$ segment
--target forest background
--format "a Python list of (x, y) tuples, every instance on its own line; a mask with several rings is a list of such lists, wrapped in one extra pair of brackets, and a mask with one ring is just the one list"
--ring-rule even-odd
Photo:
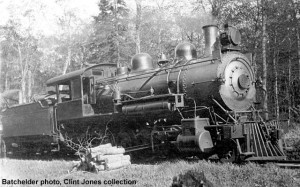
[[(0, 9), (5, 8), (7, 13), (6, 18), (0, 20), (0, 94), (15, 89), (21, 90), (22, 102), (30, 102), (35, 95), (47, 92), (45, 82), (52, 77), (82, 68), (85, 64), (116, 63), (122, 66), (130, 66), (130, 61), (133, 55), (140, 52), (148, 52), (156, 62), (162, 52), (169, 58), (173, 58), (176, 45), (183, 41), (189, 41), (195, 45), (199, 56), (203, 55), (204, 41), (202, 26), (210, 24), (217, 24), (221, 30), (224, 24), (228, 23), (238, 28), (242, 35), (242, 52), (251, 52), (253, 61), (256, 65), (257, 80), (261, 80), (263, 93), (259, 99), (271, 118), (288, 119), (298, 122), (300, 115), (300, 6), (300, 0), (175, 0), (93, 0), (94, 4), (85, 12), (80, 8), (72, 6), (75, 0), (50, 0), (46, 1), (34, 0), (20, 0), (14, 1), (0, 0)], [(83, 8), (87, 4), (82, 4)]]

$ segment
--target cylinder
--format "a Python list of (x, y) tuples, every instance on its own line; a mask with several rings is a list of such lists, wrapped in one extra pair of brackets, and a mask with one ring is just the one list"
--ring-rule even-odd
[(150, 102), (139, 103), (128, 105), (124, 105), (122, 108), (122, 112), (128, 115), (139, 114), (141, 114), (149, 112), (158, 112), (158, 113), (162, 111), (170, 111), (171, 109), (170, 103), (167, 101), (154, 101)]
[(205, 56), (212, 56), (212, 52), (215, 50), (216, 46), (215, 44), (217, 40), (219, 28), (215, 25), (205, 25), (207, 26), (203, 26), (204, 35), (205, 39)]
[(177, 138), (176, 142), (177, 144), (177, 148), (182, 152), (192, 152), (197, 153), (198, 152), (204, 153), (208, 153), (212, 151), (214, 146), (212, 140), (211, 136), (209, 131), (205, 130), (199, 132), (195, 135), (183, 136), (185, 135), (178, 135)]

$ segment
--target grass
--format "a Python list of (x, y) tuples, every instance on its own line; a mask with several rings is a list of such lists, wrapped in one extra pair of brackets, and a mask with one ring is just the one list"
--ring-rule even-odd
[(286, 154), (288, 159), (291, 160), (299, 160), (300, 158), (300, 129), (299, 124), (293, 124), (289, 131), (289, 132), (285, 133), (283, 137), (285, 141), (286, 146), (291, 148), (293, 149), (290, 149), (286, 150)]
[(299, 146), (300, 142), (300, 126), (298, 125), (294, 125), (295, 127), (289, 130), (289, 132), (284, 135), (284, 137), (286, 141), (287, 146)]
[[(196, 161), (190, 162), (182, 160), (170, 161), (163, 162), (158, 164), (148, 165), (139, 164), (139, 165), (134, 164), (126, 168), (110, 171), (105, 171), (97, 173), (90, 173), (78, 172), (68, 173), (68, 170), (71, 170), (73, 164), (72, 161), (62, 161), (58, 160), (52, 161), (22, 160), (8, 159), (6, 161), (0, 160), (0, 179), (29, 179), (38, 180), (38, 185), (31, 185), (34, 186), (40, 186), (40, 182), (45, 179), (50, 180), (59, 180), (62, 186), (83, 186), (81, 185), (72, 185), (64, 184), (65, 179), (79, 180), (80, 182), (84, 180), (101, 180), (101, 186), (156, 186), (158, 187), (171, 186), (173, 177), (191, 171), (199, 172), (203, 171), (205, 176), (214, 186), (235, 187), (262, 186), (273, 187), (278, 186), (282, 187), (287, 186), (287, 187), (300, 186), (300, 177), (298, 181), (297, 175), (300, 171), (300, 170), (292, 170), (279, 168), (274, 165), (270, 164), (262, 166), (252, 163), (240, 166), (232, 164), (213, 163), (204, 161)], [(103, 184), (105, 180), (108, 181), (113, 179), (120, 180), (135, 180), (137, 185), (107, 185)], [(84, 186), (100, 186), (88, 184)], [(55, 185), (43, 185), (46, 186), (57, 186)]]

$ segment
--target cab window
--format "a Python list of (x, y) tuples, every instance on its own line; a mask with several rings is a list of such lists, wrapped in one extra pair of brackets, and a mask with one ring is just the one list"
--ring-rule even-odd
[(82, 78), (83, 94), (83, 102), (84, 104), (88, 104), (89, 103), (88, 99), (89, 101), (89, 79), (88, 77), (84, 77)]
[(70, 82), (69, 81), (58, 85), (58, 102), (63, 102), (70, 101), (71, 99), (71, 94), (70, 90), (71, 90)]
[(82, 98), (81, 97), (81, 83), (79, 78), (77, 79), (75, 79), (71, 81), (71, 94), (72, 98), (71, 99), (73, 100)]
[(84, 77), (82, 78), (83, 94), (83, 103), (86, 104), (95, 104), (96, 102), (96, 94), (94, 90), (94, 77)]

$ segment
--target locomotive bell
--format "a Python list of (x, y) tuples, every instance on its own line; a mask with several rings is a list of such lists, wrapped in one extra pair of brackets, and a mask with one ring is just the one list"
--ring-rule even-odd
[(175, 49), (175, 58), (184, 58), (185, 60), (189, 60), (197, 58), (197, 56), (196, 47), (192, 44), (188, 42), (185, 42), (178, 44)]
[(131, 62), (132, 68), (132, 72), (136, 72), (141, 71), (150, 70), (154, 68), (153, 65), (152, 57), (149, 54), (145, 53), (140, 53), (135, 55), (134, 55)]
[(169, 61), (166, 56), (165, 54), (161, 53), (161, 56), (159, 60), (158, 59), (158, 64), (159, 66), (163, 66), (169, 63)]

